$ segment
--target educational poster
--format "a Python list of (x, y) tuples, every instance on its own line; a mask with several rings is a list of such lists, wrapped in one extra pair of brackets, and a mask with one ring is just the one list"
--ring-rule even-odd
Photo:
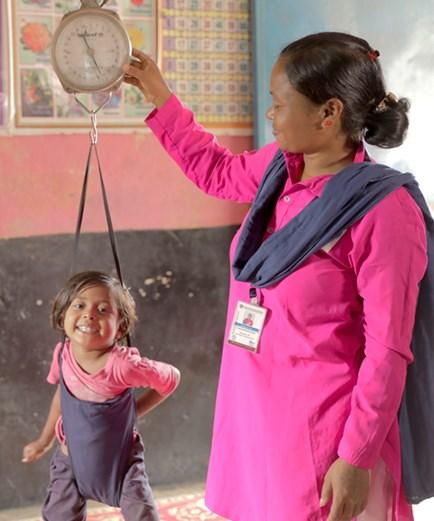
[(252, 83), (249, 0), (161, 0), (159, 18), (162, 67), (171, 87), (195, 113), (199, 121), (207, 127), (232, 129), (238, 128), (250, 131), (252, 126)]
[[(247, 135), (252, 134), (252, 86), (249, 0), (109, 0), (105, 6), (119, 14), (130, 36), (133, 46), (142, 50), (158, 61), (171, 87), (194, 112), (201, 123), (219, 133), (229, 132)], [(13, 33), (10, 47), (14, 49), (15, 126), (23, 128), (88, 128), (88, 115), (72, 96), (64, 91), (51, 66), (50, 59), (50, 46), (53, 34), (63, 15), (80, 7), (80, 0), (17, 0), (12, 3)], [(143, 127), (143, 120), (152, 108), (136, 88), (124, 84), (113, 95), (110, 101), (98, 114), (99, 125), (103, 127)], [(80, 101), (91, 110), (98, 107), (102, 95), (79, 94)]]
[(5, 5), (4, 1), (0, 0), (0, 130), (5, 127), (7, 115), (6, 116), (7, 102), (7, 75), (6, 52), (6, 40), (5, 36), (6, 32)]
[[(65, 92), (53, 70), (50, 61), (50, 46), (54, 31), (65, 14), (79, 8), (81, 4), (80, 0), (17, 0), (13, 5), (13, 47), (15, 51), (15, 79), (14, 84), (16, 108), (16, 127), (48, 128), (53, 127), (89, 127), (89, 115), (76, 101), (73, 96)], [(120, 15), (134, 45), (157, 60), (157, 0), (109, 0), (105, 7), (114, 11)], [(113, 95), (110, 101), (98, 114), (99, 125), (103, 127), (143, 126), (143, 118), (152, 108), (145, 103), (143, 97), (138, 90), (124, 84)], [(80, 101), (91, 110), (97, 108), (105, 98), (105, 94), (79, 94)]]

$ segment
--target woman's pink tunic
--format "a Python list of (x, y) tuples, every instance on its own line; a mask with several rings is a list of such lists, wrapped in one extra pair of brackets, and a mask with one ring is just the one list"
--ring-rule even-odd
[[(400, 188), (385, 198), (346, 232), (328, 253), (322, 251), (312, 256), (295, 272), (277, 284), (260, 291), (261, 304), (269, 310), (257, 354), (230, 344), (226, 341), (237, 300), (249, 301), (249, 284), (236, 282), (231, 275), (227, 322), (217, 398), (207, 485), (206, 502), (210, 509), (232, 521), (326, 521), (328, 508), (319, 508), (319, 496), (325, 472), (338, 456), (357, 466), (372, 469), (383, 459), (396, 485), (392, 520), (407, 521), (412, 519), (411, 509), (404, 500), (401, 484), (399, 434), (397, 416), (408, 364), (412, 359), (410, 342), (420, 281), (427, 264), (425, 227), (421, 212), (405, 189)], [(147, 123), (169, 154), (196, 185), (210, 195), (239, 202), (252, 202), (265, 169), (277, 150), (275, 143), (256, 151), (235, 155), (218, 145), (214, 137), (195, 122), (192, 114), (173, 94), (163, 107), (148, 116)], [(323, 175), (298, 183), (302, 161), (301, 155), (287, 154), (288, 179), (267, 230), (269, 234), (283, 226), (321, 193), (331, 175)], [(237, 232), (231, 247), (232, 256), (238, 236)], [(355, 162), (364, 156), (359, 150)]]

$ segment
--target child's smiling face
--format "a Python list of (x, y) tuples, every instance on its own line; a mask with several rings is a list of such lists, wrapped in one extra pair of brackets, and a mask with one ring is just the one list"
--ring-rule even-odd
[(73, 347), (89, 350), (95, 350), (106, 349), (113, 346), (119, 333), (120, 318), (116, 303), (109, 288), (101, 285), (87, 287), (80, 291), (71, 302), (65, 313), (64, 320), (64, 330)]

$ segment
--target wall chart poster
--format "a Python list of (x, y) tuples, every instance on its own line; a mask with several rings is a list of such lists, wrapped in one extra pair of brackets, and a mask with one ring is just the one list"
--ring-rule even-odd
[[(230, 131), (250, 135), (252, 131), (252, 89), (249, 0), (109, 0), (104, 8), (112, 9), (119, 14), (129, 33), (133, 46), (140, 49), (158, 61), (171, 87), (194, 112), (200, 122), (221, 132)], [(49, 53), (52, 36), (63, 15), (80, 7), (80, 0), (15, 0), (12, 9), (12, 47), (14, 52), (15, 127), (49, 128), (54, 127), (88, 127), (88, 116), (72, 96), (64, 91), (51, 66)], [(124, 84), (113, 95), (111, 101), (97, 116), (101, 127), (143, 127), (143, 119), (152, 107), (146, 103), (137, 88)], [(101, 94), (80, 94), (80, 98), (87, 107), (97, 107), (101, 101)]]
[[(51, 66), (49, 53), (52, 36), (63, 15), (80, 7), (80, 0), (15, 0), (12, 8), (15, 69), (14, 85), (16, 105), (16, 127), (88, 127), (88, 116), (72, 96), (64, 91)], [(106, 7), (115, 11), (120, 15), (134, 45), (157, 60), (157, 0), (108, 0)], [(143, 116), (151, 109), (145, 103), (140, 92), (133, 87), (123, 84), (113, 95), (110, 101), (97, 116), (101, 127), (143, 126)], [(80, 99), (88, 108), (97, 108), (106, 94), (80, 94)]]
[(6, 40), (5, 36), (6, 30), (5, 10), (5, 6), (3, 0), (0, 0), (0, 129), (4, 127), (6, 123), (6, 116), (7, 96), (6, 92), (7, 82), (6, 72), (7, 74), (6, 57)]
[(252, 129), (252, 84), (250, 30), (250, 5), (248, 0), (161, 0), (159, 13), (162, 68), (171, 87), (195, 113), (199, 121), (206, 126), (215, 128), (222, 127)]

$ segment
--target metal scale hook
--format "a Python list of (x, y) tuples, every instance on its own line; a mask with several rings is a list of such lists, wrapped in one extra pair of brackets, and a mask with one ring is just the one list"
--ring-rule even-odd
[(101, 104), (97, 108), (92, 110), (87, 107), (77, 96), (77, 94), (74, 94), (74, 97), (77, 103), (89, 114), (91, 118), (91, 123), (90, 138), (92, 144), (96, 144), (98, 138), (97, 119), (96, 115), (106, 104), (110, 102), (113, 94), (112, 91), (107, 93), (107, 96)]

